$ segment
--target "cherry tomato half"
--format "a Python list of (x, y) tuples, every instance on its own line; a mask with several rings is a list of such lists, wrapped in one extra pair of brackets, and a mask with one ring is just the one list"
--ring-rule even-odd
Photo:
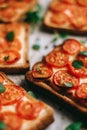
[(68, 68), (71, 74), (75, 75), (76, 77), (83, 78), (87, 77), (87, 68), (84, 67), (80, 68), (75, 68), (72, 64), (72, 63), (71, 61), (68, 65)]
[(0, 97), (2, 100), (1, 104), (3, 105), (7, 105), (15, 103), (21, 99), (24, 95), (25, 93), (24, 88), (23, 90), (20, 86), (14, 85), (8, 84), (10, 85), (5, 84), (7, 85), (4, 85), (6, 89), (5, 92), (1, 93), (0, 96)]
[(8, 50), (4, 51), (4, 52), (0, 54), (0, 63), (5, 64), (12, 64), (16, 62), (20, 59), (20, 53), (18, 51), (14, 50)]
[(45, 57), (46, 62), (50, 65), (55, 67), (59, 67), (58, 68), (66, 66), (69, 60), (69, 55), (67, 54), (62, 51), (54, 51), (52, 52)]
[(53, 71), (52, 71), (51, 67), (50, 67), (42, 62), (40, 62), (36, 63), (33, 67), (32, 74), (34, 78), (38, 78), (43, 79), (44, 78), (48, 78), (52, 75)]
[(77, 2), (79, 5), (87, 7), (87, 0), (82, 1), (84, 0), (77, 0)]
[(34, 104), (29, 102), (30, 101), (21, 101), (17, 104), (16, 108), (17, 112), (20, 117), (25, 119), (28, 120), (32, 120), (36, 118), (37, 118), (37, 117), (42, 109), (43, 108), (43, 104), (40, 102), (35, 103), (34, 101)]
[[(79, 79), (74, 76), (73, 76), (70, 74), (69, 74), (67, 70), (59, 70), (55, 73), (54, 73), (53, 77), (53, 81), (55, 84), (55, 85), (63, 87), (67, 87), (65, 84), (65, 83), (69, 83), (73, 86), (71, 87), (75, 86), (78, 86), (79, 82)], [(70, 87), (68, 87), (68, 88), (69, 88)]]
[(75, 0), (60, 0), (66, 4), (70, 4), (71, 5), (76, 4)]
[(82, 83), (84, 84), (79, 85), (77, 89), (76, 90), (76, 96), (81, 99), (87, 99), (87, 83)]
[(7, 128), (7, 129), (12, 130), (20, 130), (20, 129), (22, 125), (22, 119), (20, 117), (19, 118), (17, 114), (10, 111), (5, 112), (1, 113), (2, 117), (2, 121), (6, 124)]
[(80, 44), (81, 46), (80, 42), (74, 39), (69, 39), (65, 41), (63, 45), (63, 50), (69, 54), (77, 54), (80, 50)]

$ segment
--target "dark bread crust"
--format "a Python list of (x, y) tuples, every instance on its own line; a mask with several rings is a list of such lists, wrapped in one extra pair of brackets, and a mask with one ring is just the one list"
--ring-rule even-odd
[[(54, 24), (56, 23), (51, 22), (50, 18), (52, 14), (52, 12), (50, 8), (50, 6), (49, 7), (44, 17), (43, 28), (44, 29), (48, 30), (49, 31), (57, 30), (57, 31), (70, 33), (71, 34), (82, 35), (86, 35), (87, 33), (87, 26), (81, 29), (74, 28), (73, 26), (69, 25), (68, 26), (64, 25), (64, 24), (60, 26), (61, 25)], [(51, 4), (50, 5), (53, 3), (58, 0), (52, 0)]]
[[(45, 128), (54, 121), (53, 113), (54, 115), (54, 113), (52, 108), (43, 102), (44, 104), (44, 110), (45, 110), (43, 115), (42, 115), (38, 117), (36, 117), (38, 118), (34, 120), (30, 120), (29, 123), (27, 120), (27, 127), (22, 129), (23, 130), (43, 130)], [(6, 74), (0, 71), (0, 75), (4, 78), (5, 78), (5, 83), (10, 84), (12, 84), (17, 85), (17, 84), (13, 82), (13, 81), (8, 78)], [(30, 98), (29, 99), (29, 101), (33, 102), (33, 103), (38, 101), (39, 100), (34, 98), (28, 94), (27, 93), (26, 91), (26, 97)], [(24, 123), (26, 123), (26, 120), (24, 120)]]
[(22, 26), (20, 27), (23, 27), (25, 33), (24, 36), (24, 47), (22, 48), (24, 51), (23, 58), (24, 62), (22, 64), (16, 65), (16, 62), (14, 66), (14, 64), (8, 65), (9, 64), (4, 65), (0, 65), (0, 71), (2, 71), (6, 73), (7, 74), (23, 74), (27, 71), (29, 70), (30, 66), (29, 59), (28, 58), (28, 54), (29, 48), (28, 44), (29, 30), (29, 25), (25, 23), (12, 23), (14, 24), (18, 24)]

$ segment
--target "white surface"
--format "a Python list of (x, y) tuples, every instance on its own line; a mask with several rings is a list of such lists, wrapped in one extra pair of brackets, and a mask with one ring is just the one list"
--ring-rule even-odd
[[(31, 34), (30, 33), (29, 40), (29, 54), (30, 64), (30, 68), (32, 68), (32, 65), (36, 62), (41, 60), (42, 58), (42, 56), (46, 55), (48, 52), (52, 50), (53, 46), (54, 43), (50, 43), (51, 39), (52, 40), (54, 36), (54, 34), (50, 34), (46, 32), (40, 31), (40, 27), (35, 27), (35, 28)], [(62, 109), (61, 107), (60, 109), (60, 106), (51, 100), (41, 95), (39, 95), (39, 98), (47, 103), (53, 107), (55, 112), (54, 115), (55, 121), (45, 130), (65, 130), (66, 126), (70, 124), (72, 122), (74, 122), (73, 115), (67, 111)], [(9, 76), (10, 78), (18, 84), (24, 87), (27, 85), (25, 80), (25, 76), (23, 75), (19, 75), (21, 76)], [(52, 0), (39, 0), (39, 2), (42, 6), (43, 13), (42, 11), (43, 15), (44, 14), (47, 8), (49, 3)], [(39, 51), (36, 51), (32, 49), (32, 47), (36, 42), (36, 41), (39, 37), (38, 43), (40, 46), (40, 47)], [(63, 40), (66, 40), (64, 39), (59, 38), (57, 42), (56, 41), (55, 45), (61, 44)], [(82, 37), (77, 37), (75, 38), (80, 39), (85, 41), (87, 40), (86, 37), (80, 38)], [(74, 36), (69, 36), (66, 38), (71, 38)], [(49, 48), (45, 49), (46, 45)], [(85, 129), (83, 130), (87, 130), (87, 128)], [(75, 118), (75, 115), (74, 116)]]

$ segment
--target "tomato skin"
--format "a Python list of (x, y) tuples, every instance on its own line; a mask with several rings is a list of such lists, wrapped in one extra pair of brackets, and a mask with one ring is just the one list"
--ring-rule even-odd
[(75, 0), (60, 0), (66, 4), (70, 4), (71, 5), (76, 4)]
[(7, 112), (3, 112), (1, 113), (2, 119), (2, 121), (6, 124), (7, 128), (7, 129), (12, 130), (20, 130), (20, 129), (22, 125), (22, 119), (18, 117), (19, 116), (15, 113), (10, 111), (5, 111)]
[(77, 89), (76, 90), (76, 97), (80, 98), (81, 99), (87, 99), (87, 83), (82, 83), (84, 84), (79, 85)]
[(80, 81), (79, 78), (75, 78), (77, 77), (70, 75), (72, 74), (69, 74), (67, 70), (59, 70), (55, 73), (54, 73), (53, 77), (53, 81), (55, 85), (62, 87), (70, 88), (64, 85), (66, 84), (63, 83), (70, 83), (74, 86), (71, 87), (76, 86), (78, 86)]
[(28, 120), (32, 120), (36, 119), (43, 107), (43, 104), (40, 102), (35, 103), (35, 101), (33, 104), (28, 101), (21, 101), (17, 104), (16, 109), (19, 117), (20, 115), (20, 117), (25, 119)]
[(64, 24), (64, 26), (67, 25), (65, 26), (69, 25), (69, 21), (67, 15), (63, 13), (59, 14), (61, 13), (57, 13), (55, 14), (53, 13), (50, 19), (52, 23), (57, 24), (59, 27), (59, 25), (63, 26)]
[(71, 74), (75, 76), (80, 78), (84, 78), (87, 77), (87, 69), (85, 67), (79, 68), (74, 68), (71, 61), (70, 63), (69, 61), (68, 65), (68, 69)]
[(22, 98), (25, 94), (24, 88), (23, 90), (20, 86), (9, 84), (5, 84), (7, 85), (4, 85), (6, 89), (5, 92), (0, 94), (0, 98), (2, 99), (1, 104), (4, 105), (9, 105), (13, 104), (17, 102), (21, 99), (22, 99)]
[(63, 45), (63, 50), (69, 54), (74, 55), (72, 54), (77, 54), (80, 50), (80, 44), (81, 46), (80, 42), (74, 39), (69, 39), (65, 41)]
[(69, 55), (67, 54), (62, 51), (54, 51), (52, 52), (45, 57), (45, 61), (50, 65), (54, 67), (58, 67), (59, 68), (63, 67), (67, 65), (69, 60)]
[(85, 67), (87, 67), (87, 56), (80, 55), (76, 58), (81, 61), (82, 61)]
[(68, 7), (67, 5), (66, 7), (64, 3), (61, 3), (57, 1), (55, 2), (53, 2), (50, 6), (50, 8), (52, 11), (57, 13), (58, 12), (64, 12)]
[(43, 63), (43, 62), (39, 62), (35, 64), (32, 69), (32, 74), (34, 78), (41, 79), (48, 78), (52, 75), (53, 71), (52, 71), (51, 67), (50, 67), (46, 64)]

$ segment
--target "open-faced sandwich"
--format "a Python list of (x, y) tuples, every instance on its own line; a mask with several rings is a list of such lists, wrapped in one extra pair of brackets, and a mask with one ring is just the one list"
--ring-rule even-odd
[(83, 113), (87, 114), (87, 48), (84, 44), (79, 41), (75, 39), (68, 39), (64, 41), (64, 43), (59, 46), (57, 46), (48, 54), (44, 57), (42, 61), (38, 62), (33, 65), (32, 70), (28, 71), (26, 74), (26, 78), (28, 82), (34, 84), (33, 88), (32, 89), (32, 85), (29, 87), (33, 90), (37, 88), (39, 91), (39, 88), (46, 91), (50, 92), (54, 95), (60, 99), (62, 99), (67, 105), (67, 103), (82, 113)]
[(41, 130), (43, 129), (51, 123), (52, 123), (54, 119), (53, 116), (53, 109), (49, 106), (43, 102), (37, 99), (36, 99), (28, 94), (22, 87), (16, 84), (12, 81), (2, 72), (0, 72), (0, 130), (33, 130)]
[(49, 9), (48, 9), (44, 18), (44, 25), (49, 28), (52, 29), (64, 30), (70, 32), (74, 33), (83, 34), (87, 33), (87, 2), (86, 0), (82, 1), (84, 0), (52, 0), (51, 5), (50, 3)]
[(17, 73), (24, 73), (29, 69), (28, 52), (28, 39), (29, 25), (22, 23), (18, 24), (20, 23), (10, 23), (8, 24), (0, 24), (0, 70), (10, 74)]
[(25, 13), (33, 9), (37, 3), (37, 0), (0, 0), (0, 21), (7, 22), (14, 22), (18, 21), (24, 17)]

